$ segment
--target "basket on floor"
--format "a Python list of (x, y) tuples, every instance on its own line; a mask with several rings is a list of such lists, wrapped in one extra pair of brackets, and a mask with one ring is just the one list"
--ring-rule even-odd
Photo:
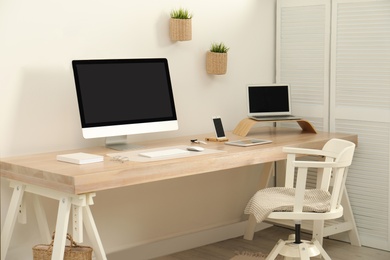
[[(70, 242), (70, 245), (66, 245), (65, 248), (64, 256), (64, 260), (91, 260), (92, 258), (92, 253), (93, 249), (91, 247), (87, 246), (83, 246), (79, 245), (75, 242), (70, 234), (67, 234), (67, 238)], [(54, 233), (52, 237), (52, 241), (49, 245), (41, 244), (37, 245), (32, 248), (33, 250), (33, 260), (51, 260), (54, 241)]]

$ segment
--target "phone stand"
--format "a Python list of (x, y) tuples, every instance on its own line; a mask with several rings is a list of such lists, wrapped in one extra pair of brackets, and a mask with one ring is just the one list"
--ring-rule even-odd
[(224, 138), (209, 137), (205, 138), (206, 141), (217, 142), (225, 142), (229, 140), (228, 138), (224, 137)]

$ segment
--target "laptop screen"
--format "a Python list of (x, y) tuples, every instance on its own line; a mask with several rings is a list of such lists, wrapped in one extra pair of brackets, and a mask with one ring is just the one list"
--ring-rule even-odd
[(266, 85), (250, 85), (247, 87), (248, 113), (249, 116), (266, 116), (287, 115), (291, 115), (290, 88), (288, 84), (270, 84)]

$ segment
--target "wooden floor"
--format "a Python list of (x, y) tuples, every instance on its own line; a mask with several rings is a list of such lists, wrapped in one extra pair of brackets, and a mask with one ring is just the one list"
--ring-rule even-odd
[[(236, 251), (242, 252), (243, 251), (269, 253), (279, 238), (286, 239), (293, 231), (288, 229), (274, 226), (265, 230), (257, 232), (253, 240), (249, 241), (245, 240), (241, 237), (224, 241), (194, 249), (185, 251), (162, 257), (155, 258), (155, 260), (215, 260), (227, 260), (235, 256)], [(324, 239), (324, 248), (332, 259), (333, 260), (386, 260), (390, 259), (390, 252), (364, 247), (360, 247), (352, 246), (348, 243), (328, 239)], [(310, 240), (311, 235), (306, 234), (302, 234), (302, 239)]]

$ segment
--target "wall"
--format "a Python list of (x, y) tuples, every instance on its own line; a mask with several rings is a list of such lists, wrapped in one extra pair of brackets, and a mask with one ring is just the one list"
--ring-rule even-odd
[[(215, 1), (166, 0), (130, 1), (74, 0), (64, 1), (42, 0), (1, 0), (0, 5), (0, 92), (0, 157), (86, 147), (102, 144), (102, 140), (83, 140), (81, 133), (71, 66), (71, 59), (154, 57), (168, 57), (180, 127), (179, 131), (166, 133), (130, 136), (130, 140), (156, 139), (178, 135), (191, 135), (196, 139), (196, 133), (213, 132), (212, 115), (221, 115), (226, 130), (232, 130), (239, 121), (246, 116), (244, 87), (250, 83), (269, 83), (274, 81), (275, 25), (275, 0)], [(242, 219), (242, 211), (247, 200), (255, 189), (259, 169), (255, 167), (167, 181), (99, 192), (92, 209), (107, 253), (117, 251), (169, 237), (236, 222)], [(29, 206), (27, 225), (16, 225), (7, 259), (25, 259), (31, 256), (31, 247), (40, 242), (34, 214)], [(193, 40), (188, 42), (171, 42), (168, 32), (170, 10), (183, 6), (193, 12)], [(208, 75), (205, 70), (205, 55), (211, 43), (221, 41), (229, 46), (228, 73), (223, 76)], [(1, 219), (3, 224), (11, 193), (6, 180), (1, 179)], [(56, 202), (44, 199), (50, 227), (54, 227)]]

